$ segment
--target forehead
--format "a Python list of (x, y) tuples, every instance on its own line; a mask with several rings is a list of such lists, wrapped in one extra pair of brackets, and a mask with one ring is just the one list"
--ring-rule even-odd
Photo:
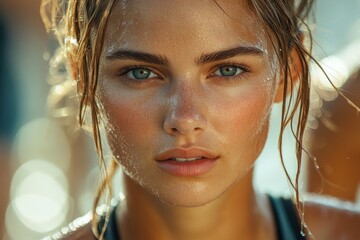
[(153, 52), (169, 49), (180, 48), (184, 51), (201, 49), (201, 51), (212, 51), (223, 48), (232, 47), (240, 45), (254, 45), (266, 51), (268, 45), (264, 28), (262, 24), (250, 9), (246, 1), (232, 0), (214, 1), (216, 0), (174, 0), (170, 1), (166, 0), (135, 0), (129, 1), (125, 0), (119, 2), (114, 8), (111, 14), (105, 40), (105, 46), (110, 52), (112, 48), (134, 48), (149, 51), (151, 46)]

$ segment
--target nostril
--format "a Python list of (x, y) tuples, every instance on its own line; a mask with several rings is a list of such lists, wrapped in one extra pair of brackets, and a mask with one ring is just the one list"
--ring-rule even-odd
[(175, 111), (173, 111), (168, 114), (167, 114), (165, 120), (164, 118), (163, 126), (164, 130), (169, 134), (174, 135), (186, 135), (190, 134), (199, 133), (206, 128), (207, 122), (205, 116), (201, 115), (196, 112), (193, 114), (187, 114), (183, 112)]
[(187, 128), (183, 126), (184, 127), (180, 128), (175, 127), (168, 129), (170, 130), (169, 133), (172, 134), (189, 134), (199, 132), (203, 129), (200, 127), (191, 128), (187, 127)]

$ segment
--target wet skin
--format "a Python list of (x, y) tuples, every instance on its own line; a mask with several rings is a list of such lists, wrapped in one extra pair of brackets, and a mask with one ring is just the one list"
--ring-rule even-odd
[[(281, 101), (282, 88), (277, 86), (281, 80), (280, 67), (265, 31), (260, 22), (242, 1), (228, 1), (220, 2), (222, 9), (213, 1), (151, 1), (140, 0), (119, 2), (115, 7), (110, 18), (100, 63), (100, 72), (97, 93), (106, 123), (106, 132), (112, 152), (125, 172), (124, 180), (127, 205), (119, 210), (120, 228), (125, 239), (181, 239), (202, 239), (238, 239), (239, 235), (247, 239), (276, 239), (272, 217), (266, 200), (255, 195), (252, 185), (252, 167), (263, 147), (268, 133), (269, 115), (274, 101)], [(163, 152), (174, 148), (186, 150), (193, 149), (204, 149), (215, 156), (214, 165), (205, 173), (193, 176), (176, 176), (163, 169), (159, 163), (159, 157)], [(310, 204), (306, 209), (311, 227), (321, 230), (325, 218), (316, 211), (334, 212), (321, 205)], [(359, 216), (341, 222), (347, 225)], [(334, 214), (341, 219), (341, 211)]]
[[(273, 102), (279, 76), (278, 72), (274, 70), (279, 68), (264, 31), (258, 21), (244, 6), (237, 5), (238, 9), (225, 9), (231, 16), (227, 16), (213, 1), (191, 2), (191, 8), (188, 1), (177, 1), (169, 3), (162, 1), (135, 1), (136, 9), (130, 3), (117, 6), (111, 17), (101, 62), (100, 79), (98, 91), (108, 123), (107, 128), (110, 145), (127, 175), (164, 201), (172, 204), (184, 206), (199, 206), (214, 200), (249, 172), (262, 149), (267, 135), (270, 110)], [(158, 166), (157, 157), (163, 151), (174, 148), (195, 148), (210, 150), (217, 158), (215, 166), (204, 175), (185, 178), (172, 176)], [(159, 59), (137, 59), (140, 54), (129, 56), (128, 51), (156, 55)], [(142, 80), (136, 79), (134, 74), (149, 74), (148, 78)], [(228, 51), (220, 58), (212, 57), (215, 53)], [(121, 6), (125, 11), (121, 12)]]

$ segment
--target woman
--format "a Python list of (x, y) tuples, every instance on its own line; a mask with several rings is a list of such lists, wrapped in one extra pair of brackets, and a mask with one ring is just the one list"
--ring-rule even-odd
[[(80, 98), (80, 123), (85, 125), (85, 113), (89, 111), (93, 135), (103, 169), (108, 169), (94, 206), (107, 187), (114, 172), (119, 165), (124, 172), (125, 199), (98, 224), (98, 217), (94, 214), (92, 229), (89, 224), (59, 238), (72, 239), (104, 239), (146, 239), (304, 239), (305, 223), (317, 239), (336, 239), (344, 234), (350, 238), (360, 234), (355, 226), (360, 220), (359, 214), (338, 208), (331, 208), (319, 203), (300, 204), (298, 190), (298, 177), (290, 183), (294, 187), (297, 210), (306, 217), (298, 219), (289, 202), (255, 193), (252, 184), (252, 167), (263, 147), (267, 136), (272, 103), (283, 101), (282, 130), (294, 117), (295, 109), (289, 111), (285, 98), (289, 93), (299, 112), (299, 125), (295, 133), (300, 143), (297, 147), (299, 167), (301, 163), (301, 142), (308, 109), (309, 91), (308, 53), (303, 44), (305, 34), (300, 29), (306, 26), (305, 21), (310, 9), (311, 1), (302, 1), (295, 6), (294, 1), (175, 1), (147, 0), (125, 1), (69, 1), (43, 6), (43, 11), (48, 10), (52, 12), (52, 19), (46, 19), (59, 38), (68, 60), (71, 75), (77, 82), (77, 87)], [(100, 129), (102, 123), (114, 158), (106, 165), (103, 157)], [(291, 93), (296, 81), (299, 94), (295, 97)], [(328, 216), (337, 218), (332, 222), (327, 220)]]

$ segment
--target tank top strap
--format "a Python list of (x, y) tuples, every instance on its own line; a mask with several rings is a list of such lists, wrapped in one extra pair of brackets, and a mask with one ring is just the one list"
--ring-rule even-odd
[[(111, 211), (109, 218), (109, 221), (107, 227), (105, 231), (104, 238), (106, 240), (121, 240), (118, 230), (118, 228), (116, 218), (116, 205)], [(99, 221), (98, 228), (99, 233), (103, 227), (105, 223), (105, 216), (102, 216)]]
[(269, 198), (271, 205), (275, 221), (278, 238), (278, 240), (306, 240), (305, 234), (303, 234), (301, 230), (301, 226), (298, 214), (294, 205), (291, 199), (287, 198), (280, 197), (276, 197), (269, 195)]

